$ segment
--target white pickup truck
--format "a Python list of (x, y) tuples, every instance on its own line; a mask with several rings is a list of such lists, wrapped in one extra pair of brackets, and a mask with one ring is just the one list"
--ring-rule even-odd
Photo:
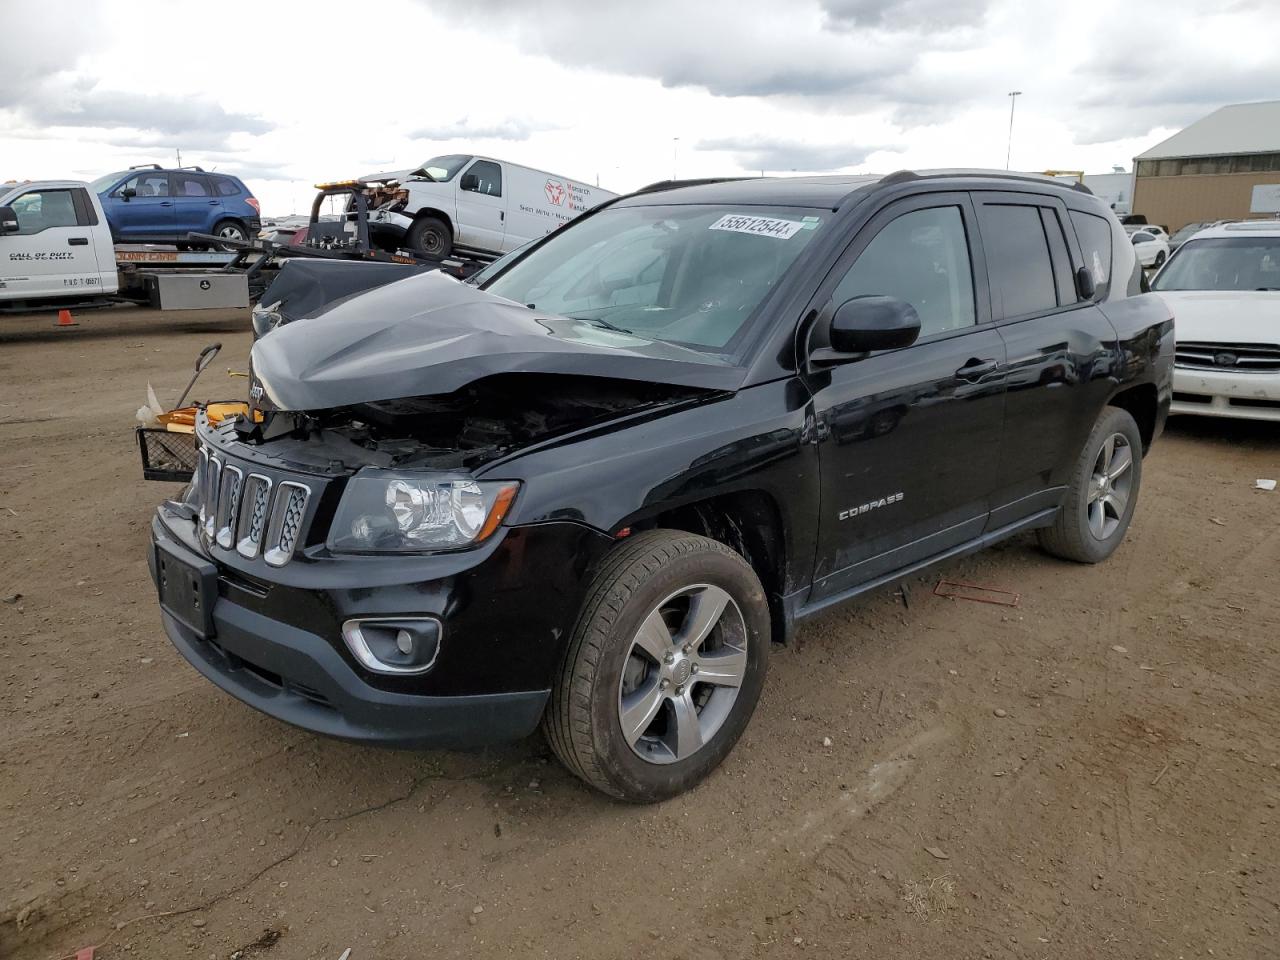
[(378, 198), (391, 198), (391, 202), (380, 202), (370, 217), (370, 227), (376, 240), (392, 249), (398, 246), (432, 258), (444, 258), (453, 252), (501, 255), (547, 233), (585, 211), (618, 195), (602, 188), (543, 171), (487, 157), (461, 154), (435, 157), (409, 173), (374, 175), (360, 179), (365, 182), (379, 181)]
[(110, 230), (97, 197), (83, 181), (57, 180), (0, 185), (0, 302), (66, 298), (83, 299), (115, 294), (118, 289), (118, 271)]

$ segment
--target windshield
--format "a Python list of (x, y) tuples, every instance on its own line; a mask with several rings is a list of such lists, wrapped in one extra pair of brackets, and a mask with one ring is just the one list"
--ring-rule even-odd
[(1152, 285), (1156, 291), (1197, 290), (1280, 290), (1280, 237), (1230, 237), (1193, 240), (1183, 244)]
[(430, 159), (414, 172), (418, 175), (425, 173), (430, 179), (440, 182), (445, 182), (453, 178), (472, 157), (468, 155), (446, 155)]
[(464, 283), (481, 287), (493, 277), (503, 270), (513, 261), (523, 254), (526, 249), (534, 244), (540, 237), (534, 240), (530, 240), (494, 260), (477, 272), (465, 279)]
[(561, 231), (483, 287), (490, 292), (541, 311), (563, 315), (656, 340), (668, 341), (716, 353), (732, 352), (750, 317), (821, 227), (825, 212), (805, 208), (698, 205), (611, 207)]
[(102, 176), (94, 180), (90, 185), (90, 190), (95, 194), (103, 192), (113, 185), (119, 180), (128, 175), (129, 171), (119, 171)]

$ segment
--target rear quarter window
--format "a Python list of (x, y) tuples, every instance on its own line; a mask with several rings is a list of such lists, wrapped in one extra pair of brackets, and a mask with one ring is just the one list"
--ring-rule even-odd
[(1098, 298), (1105, 299), (1109, 293), (1113, 263), (1112, 230), (1110, 222), (1104, 218), (1073, 210), (1070, 216), (1081, 250), (1085, 265), (1092, 273)]
[(216, 182), (216, 187), (217, 193), (221, 196), (232, 196), (239, 195), (241, 191), (238, 185), (233, 181), (226, 179), (218, 178)]

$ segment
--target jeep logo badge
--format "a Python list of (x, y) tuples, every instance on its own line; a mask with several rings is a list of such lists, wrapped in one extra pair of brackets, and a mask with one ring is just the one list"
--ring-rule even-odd
[(1235, 367), (1238, 359), (1236, 354), (1228, 352), (1219, 352), (1214, 354), (1214, 362), (1216, 366), (1223, 367)]

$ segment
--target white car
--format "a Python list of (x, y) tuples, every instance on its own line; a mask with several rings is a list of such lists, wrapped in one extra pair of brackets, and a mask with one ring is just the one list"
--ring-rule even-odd
[(427, 257), (445, 258), (454, 251), (492, 256), (502, 255), (553, 230), (596, 205), (618, 196), (610, 191), (559, 175), (488, 157), (461, 154), (434, 157), (401, 179), (398, 171), (379, 181), (377, 208), (370, 216), (370, 229), (376, 234), (387, 234), (397, 244)]
[(1163, 234), (1159, 234), (1143, 229), (1132, 234), (1130, 238), (1139, 261), (1143, 267), (1161, 267), (1169, 257), (1169, 247), (1167, 239)]
[(1170, 305), (1176, 322), (1176, 352), (1171, 412), (1263, 420), (1280, 421), (1280, 221), (1246, 221), (1207, 228), (1185, 242), (1152, 281), (1152, 287)]

